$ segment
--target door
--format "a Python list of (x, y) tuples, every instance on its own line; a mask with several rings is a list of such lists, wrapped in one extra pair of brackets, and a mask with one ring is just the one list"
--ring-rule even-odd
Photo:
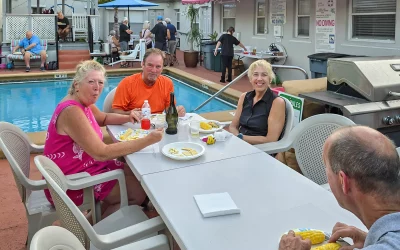
[(162, 9), (151, 9), (153, 10), (148, 10), (148, 21), (150, 21), (150, 29), (152, 29), (155, 25), (157, 22), (157, 16), (159, 16), (160, 15), (164, 17), (164, 10)]
[(211, 28), (211, 8), (207, 6), (203, 6), (205, 7), (200, 7), (200, 29), (203, 35), (204, 40), (205, 39), (210, 37), (208, 36), (212, 33)]

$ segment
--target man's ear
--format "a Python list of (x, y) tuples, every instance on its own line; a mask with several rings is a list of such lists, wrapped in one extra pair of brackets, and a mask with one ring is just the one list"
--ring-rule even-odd
[(342, 191), (346, 196), (349, 192), (350, 187), (349, 182), (349, 178), (341, 169), (338, 174), (339, 176), (340, 183), (341, 185)]

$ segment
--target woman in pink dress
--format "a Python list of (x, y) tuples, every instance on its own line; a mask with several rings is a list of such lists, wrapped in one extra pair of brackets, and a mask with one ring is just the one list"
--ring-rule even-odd
[[(125, 173), (129, 204), (141, 205), (145, 199), (146, 195), (140, 184), (127, 165), (114, 159), (138, 151), (161, 140), (163, 133), (162, 129), (153, 131), (146, 137), (132, 141), (116, 143), (107, 145), (103, 141), (103, 136), (100, 126), (130, 122), (139, 122), (140, 115), (137, 111), (133, 111), (128, 115), (124, 115), (112, 113), (105, 113), (99, 110), (95, 105), (103, 89), (105, 81), (105, 70), (102, 65), (92, 60), (82, 62), (77, 66), (76, 73), (68, 93), (58, 105), (50, 121), (45, 144), (44, 155), (53, 160), (66, 175), (84, 172), (94, 175), (117, 169), (123, 169)], [(119, 183), (115, 180), (94, 186), (95, 199), (102, 202), (102, 217), (104, 218), (115, 211), (119, 209), (120, 198)], [(83, 202), (83, 190), (68, 190), (67, 193), (77, 206)], [(46, 197), (53, 204), (49, 191), (45, 190)]]

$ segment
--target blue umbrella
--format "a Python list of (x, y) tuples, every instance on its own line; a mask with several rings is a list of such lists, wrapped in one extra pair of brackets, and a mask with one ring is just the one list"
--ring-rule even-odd
[(103, 8), (110, 7), (114, 8), (123, 7), (127, 7), (128, 9), (128, 21), (129, 19), (129, 7), (149, 7), (160, 6), (157, 4), (145, 1), (139, 0), (116, 0), (106, 3), (97, 5), (99, 6), (97, 7), (105, 7)]

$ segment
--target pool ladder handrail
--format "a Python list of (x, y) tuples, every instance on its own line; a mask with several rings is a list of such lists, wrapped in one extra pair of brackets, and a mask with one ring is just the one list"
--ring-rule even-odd
[[(194, 112), (198, 110), (204, 106), (212, 100), (218, 96), (228, 88), (235, 83), (244, 76), (246, 75), (249, 69), (247, 69), (228, 84), (226, 85), (221, 89), (209, 98), (196, 108), (192, 111)], [(283, 65), (279, 65), (271, 64), (272, 68), (291, 69), (298, 70), (302, 72), (304, 74), (305, 78), (305, 79), (309, 79), (309, 77), (307, 71), (302, 68), (297, 66)]]

